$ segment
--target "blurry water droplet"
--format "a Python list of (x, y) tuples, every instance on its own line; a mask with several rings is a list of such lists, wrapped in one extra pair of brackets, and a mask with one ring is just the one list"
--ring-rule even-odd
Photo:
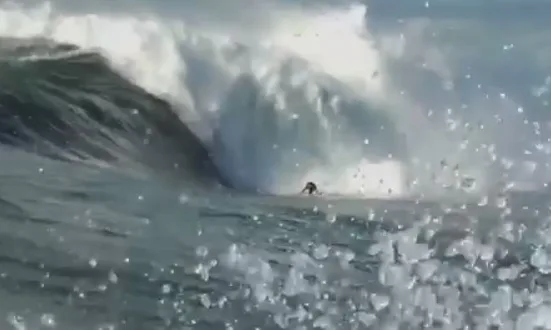
[(342, 254), (343, 260), (347, 262), (348, 263), (352, 261), (355, 257), (355, 253), (349, 249)]
[(204, 307), (209, 308), (210, 308), (211, 304), (211, 301), (208, 295), (207, 294), (203, 294), (200, 296), (200, 300)]
[(171, 286), (168, 284), (164, 284), (162, 287), (162, 294), (169, 294), (171, 291)]
[(486, 206), (488, 203), (488, 196), (484, 196), (479, 200), (478, 205), (479, 206)]
[(219, 308), (223, 308), (227, 302), (228, 301), (227, 297), (223, 296), (218, 300), (217, 304)]
[(13, 313), (9, 313), (7, 317), (7, 321), (17, 330), (26, 330), (27, 328), (22, 317), (18, 315)]
[(329, 248), (324, 244), (321, 244), (314, 249), (314, 253), (313, 254), (315, 259), (322, 260), (328, 257), (329, 252)]
[(196, 249), (196, 255), (203, 258), (207, 256), (209, 252), (208, 248), (204, 246), (198, 246)]
[(325, 315), (323, 315), (319, 317), (314, 321), (313, 326), (316, 328), (326, 329), (330, 329), (334, 328), (329, 316)]
[(377, 312), (385, 308), (389, 305), (390, 301), (389, 297), (384, 295), (372, 294), (370, 300), (373, 306), (373, 307)]
[(183, 194), (182, 193), (179, 197), (179, 201), (181, 204), (185, 204), (189, 201), (189, 197), (187, 195)]
[(53, 314), (43, 314), (40, 320), (42, 325), (48, 327), (55, 327), (56, 325), (55, 318)]
[(551, 261), (547, 252), (547, 251), (542, 248), (538, 248), (532, 255), (530, 259), (530, 264), (535, 267), (538, 268), (541, 273), (546, 274), (550, 274), (551, 272)]
[(370, 221), (374, 220), (375, 216), (375, 213), (373, 209), (370, 209), (368, 215), (368, 220)]
[(377, 319), (375, 315), (366, 313), (367, 312), (361, 311), (358, 313), (358, 317), (359, 321), (363, 323), (366, 327), (370, 327)]
[(209, 266), (204, 265), (202, 264), (198, 264), (195, 268), (195, 273), (199, 275), (204, 282), (208, 281), (210, 277), (209, 270), (210, 270)]
[(118, 281), (118, 277), (116, 273), (112, 270), (109, 273), (108, 278), (109, 282), (114, 283), (112, 284), (116, 284)]
[(439, 266), (439, 262), (435, 260), (427, 260), (429, 261), (422, 262), (417, 264), (417, 274), (421, 281), (426, 281), (438, 270)]
[(505, 196), (501, 195), (503, 196), (498, 196), (496, 199), (496, 206), (499, 208), (505, 208), (507, 205), (507, 200), (506, 196)]
[(89, 260), (89, 265), (93, 268), (95, 268), (97, 265), (97, 260), (93, 258)]

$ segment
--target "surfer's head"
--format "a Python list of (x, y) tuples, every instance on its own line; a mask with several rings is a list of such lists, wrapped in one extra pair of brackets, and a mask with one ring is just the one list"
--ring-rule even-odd
[(303, 192), (308, 192), (309, 195), (313, 195), (312, 194), (317, 192), (318, 191), (317, 186), (315, 183), (311, 182), (307, 182), (305, 186), (302, 191)]

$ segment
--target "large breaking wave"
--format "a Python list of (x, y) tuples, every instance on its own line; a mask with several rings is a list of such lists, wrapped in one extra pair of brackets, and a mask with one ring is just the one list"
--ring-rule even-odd
[[(109, 13), (74, 13), (48, 2), (34, 7), (0, 5), (0, 71), (1, 141), (54, 157), (161, 171), (177, 171), (191, 183), (214, 181), (234, 188), (282, 194), (296, 192), (305, 180), (316, 180), (326, 192), (391, 197), (412, 194), (434, 195), (452, 191), (484, 192), (503, 180), (522, 180), (543, 161), (537, 154), (547, 150), (540, 135), (546, 128), (527, 126), (521, 106), (495, 86), (482, 91), (467, 83), (472, 74), (459, 75), (460, 67), (454, 67), (440, 50), (424, 38), (432, 27), (419, 21), (403, 30), (370, 34), (365, 6), (298, 8), (281, 4), (249, 9), (265, 19), (252, 28), (240, 18), (230, 21), (201, 19), (198, 23), (190, 18), (201, 11), (185, 7), (180, 15), (130, 13), (125, 8)], [(546, 170), (531, 184), (548, 176)], [(512, 129), (518, 132), (514, 138), (507, 136)]]
[(146, 167), (162, 170), (176, 171), (180, 174), (191, 174), (195, 181), (215, 181), (224, 182), (210, 160), (208, 152), (197, 138), (176, 115), (170, 105), (129, 82), (111, 69), (105, 59), (95, 52), (84, 51), (72, 45), (53, 44), (45, 40), (13, 40), (3, 39), (2, 44), (3, 59), (0, 66), (0, 93), (1, 121), (0, 142), (63, 160), (88, 162), (97, 165), (113, 165), (126, 166), (128, 170)]

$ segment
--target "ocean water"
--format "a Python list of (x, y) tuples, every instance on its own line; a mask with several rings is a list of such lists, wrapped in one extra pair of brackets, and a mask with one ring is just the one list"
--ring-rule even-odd
[[(551, 329), (551, 217), (549, 88), (551, 84), (549, 4), (543, 1), (300, 1), (152, 1), (138, 0), (82, 2), (40, 1), (0, 2), (0, 329)], [(311, 197), (298, 194), (307, 181), (316, 182), (323, 194)]]

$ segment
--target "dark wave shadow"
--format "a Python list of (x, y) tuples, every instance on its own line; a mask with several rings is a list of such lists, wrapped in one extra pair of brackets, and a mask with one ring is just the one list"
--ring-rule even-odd
[(77, 46), (56, 44), (45, 40), (15, 40), (0, 39), (0, 143), (52, 158), (67, 161), (90, 161), (99, 160), (113, 164), (122, 164), (152, 169), (157, 172), (177, 172), (194, 182), (227, 184), (212, 161), (207, 148), (180, 119), (169, 103), (148, 93), (113, 70), (104, 57), (97, 53), (81, 51)]

